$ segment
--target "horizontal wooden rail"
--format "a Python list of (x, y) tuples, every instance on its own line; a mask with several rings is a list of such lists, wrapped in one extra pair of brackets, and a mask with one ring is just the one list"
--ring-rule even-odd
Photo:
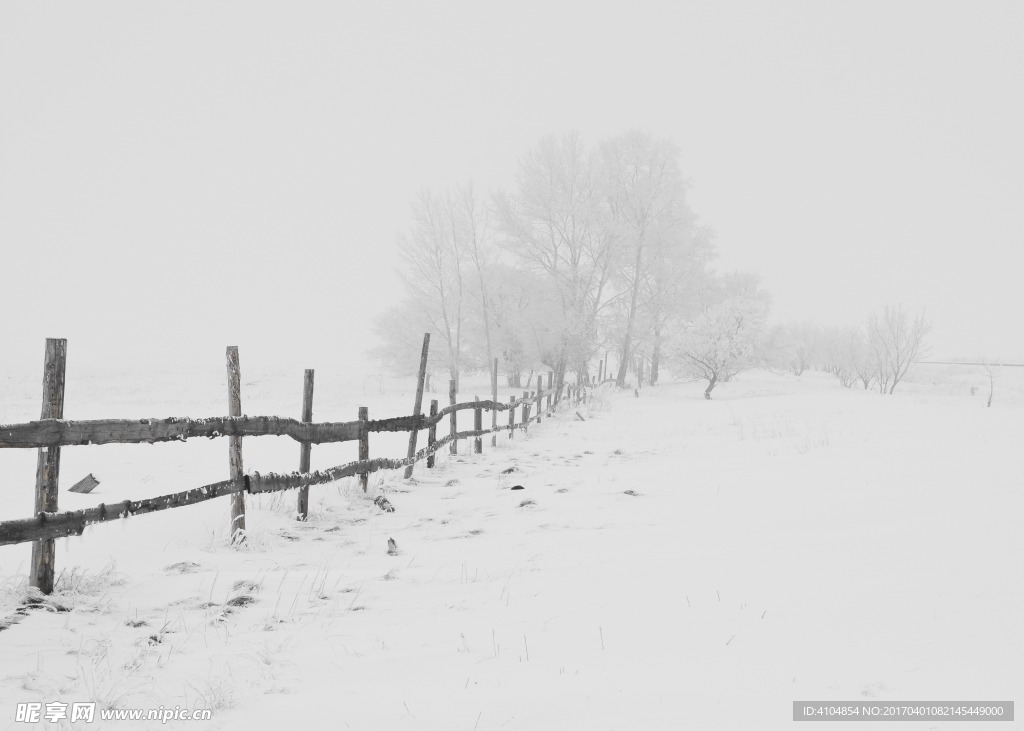
[(116, 520), (127, 517), (189, 505), (245, 491), (246, 485), (244, 480), (228, 480), (173, 494), (133, 501), (129, 500), (82, 510), (57, 513), (41, 513), (32, 518), (0, 522), (0, 546), (42, 539), (81, 535), (86, 525)]
[(44, 539), (81, 535), (87, 525), (185, 506), (241, 492), (248, 492), (253, 494), (274, 492), (333, 482), (344, 478), (385, 469), (399, 469), (423, 459), (442, 448), (454, 439), (465, 439), (510, 429), (505, 425), (496, 429), (465, 431), (439, 439), (432, 445), (419, 450), (412, 458), (389, 459), (385, 458), (358, 461), (308, 473), (252, 473), (239, 480), (227, 480), (176, 493), (133, 501), (129, 500), (82, 510), (57, 513), (41, 513), (32, 518), (0, 522), (0, 546)]
[[(358, 438), (358, 422), (326, 423), (306, 423), (291, 418), (242, 416), (238, 417), (216, 417), (203, 419), (173, 418), (166, 419), (69, 421), (49, 419), (14, 425), (0, 425), (0, 448), (24, 448), (119, 443), (149, 443), (184, 440), (200, 437), (214, 438), (224, 436), (288, 436), (298, 441), (312, 443), (351, 441)], [(405, 424), (392, 430), (399, 431), (405, 429)]]
[[(0, 448), (40, 448), (62, 446), (169, 442), (201, 437), (214, 438), (225, 436), (247, 437), (258, 436), (287, 436), (299, 442), (313, 444), (354, 441), (359, 438), (360, 421), (311, 423), (289, 418), (265, 416), (242, 416), (236, 417), (141, 419), (62, 420), (47, 419), (12, 425), (0, 425)], [(478, 408), (474, 401), (444, 408), (435, 416), (406, 416), (370, 421), (366, 425), (370, 432), (405, 432), (425, 429), (447, 417), (451, 412)], [(481, 400), (480, 408), (502, 411), (518, 407), (522, 400), (512, 405)]]

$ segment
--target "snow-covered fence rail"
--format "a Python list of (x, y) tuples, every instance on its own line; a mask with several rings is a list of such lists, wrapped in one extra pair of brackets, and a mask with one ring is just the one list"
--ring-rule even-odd
[[(423, 459), (433, 468), (435, 453), (450, 444), (454, 454), (458, 440), (474, 439), (474, 452), (482, 452), (482, 436), (507, 432), (511, 439), (514, 432), (542, 419), (545, 395), (548, 415), (561, 402), (576, 404), (587, 399), (589, 384), (566, 385), (564, 394), (544, 388), (539, 375), (536, 390), (502, 404), (496, 397), (496, 360), (492, 377), (492, 399), (455, 403), (454, 381), (450, 391), (451, 405), (439, 410), (436, 400), (431, 402), (429, 416), (419, 413), (420, 390), (414, 415), (368, 420), (366, 407), (360, 407), (358, 421), (312, 423), (312, 370), (305, 371), (302, 420), (275, 416), (237, 416), (202, 418), (63, 420), (63, 358), (67, 341), (48, 340), (44, 379), (44, 418), (23, 424), (0, 425), (0, 448), (39, 448), (41, 468), (37, 474), (37, 508), (35, 517), (0, 522), (0, 546), (34, 541), (31, 584), (47, 594), (53, 589), (53, 539), (82, 534), (88, 525), (186, 506), (225, 496), (244, 501), (244, 495), (299, 489), (298, 519), (305, 519), (309, 487), (359, 475), (365, 488), (367, 475), (379, 470), (409, 468)], [(241, 456), (231, 458), (232, 479), (162, 496), (101, 505), (83, 510), (57, 512), (56, 490), (60, 448), (66, 446), (149, 443), (223, 437), (235, 438), (267, 436), (288, 436), (301, 444), (300, 471), (289, 473), (234, 472)], [(427, 446), (402, 458), (369, 458), (368, 434), (383, 432), (416, 432), (428, 430)], [(309, 449), (310, 445), (359, 440), (359, 460), (322, 470), (309, 471)], [(239, 399), (237, 350), (228, 348), (229, 393)], [(474, 430), (457, 431), (457, 412), (474, 410)], [(451, 432), (438, 440), (436, 426), (448, 418)], [(482, 429), (482, 411), (492, 411), (492, 428)], [(498, 426), (497, 415), (501, 411), (508, 412), (508, 423)], [(232, 536), (240, 524), (232, 510)], [(35, 571), (37, 551), (40, 555), (40, 571)], [(425, 368), (427, 337), (420, 372)], [(516, 410), (522, 407), (522, 419), (517, 423)], [(531, 417), (531, 406), (538, 409)]]
[[(197, 438), (276, 436), (288, 436), (300, 443), (323, 444), (358, 440), (364, 425), (362, 421), (310, 423), (290, 418), (271, 416), (243, 416), (235, 417), (140, 419), (130, 420), (108, 419), (82, 421), (50, 419), (10, 425), (0, 425), (0, 448), (37, 448), (84, 445), (150, 443), (187, 440)], [(441, 410), (436, 417), (421, 415), (365, 421), (365, 429), (370, 432), (404, 432), (427, 429), (454, 411), (475, 409), (478, 403), (468, 402)], [(510, 405), (481, 400), (478, 405), (485, 410), (507, 411)]]

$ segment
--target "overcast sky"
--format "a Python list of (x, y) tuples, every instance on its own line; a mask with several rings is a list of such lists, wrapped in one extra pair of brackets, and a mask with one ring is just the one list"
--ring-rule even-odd
[(935, 355), (1024, 356), (1020, 265), (1024, 262), (1024, 2), (514, 2), (139, 2), (0, 2), (0, 279), (4, 305), (0, 326), (0, 364), (41, 363), (45, 336), (68, 337), (70, 359), (222, 361), (224, 345), (239, 344), (245, 358), (274, 359), (295, 368), (323, 366), (364, 355), (372, 314), (399, 294), (393, 271), (395, 234), (406, 227), (410, 203), (421, 187), (444, 188), (472, 179), (483, 190), (510, 183), (519, 156), (543, 135), (578, 130), (591, 142), (638, 127), (679, 145), (695, 211), (717, 231), (720, 268), (758, 271), (774, 295), (774, 319), (811, 318), (823, 324), (859, 323), (871, 308), (896, 301), (929, 312)]

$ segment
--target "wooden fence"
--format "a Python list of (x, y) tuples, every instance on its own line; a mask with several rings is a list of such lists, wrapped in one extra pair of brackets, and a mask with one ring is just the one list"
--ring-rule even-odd
[[(231, 496), (231, 541), (244, 541), (245, 495), (298, 489), (297, 518), (305, 521), (308, 511), (308, 487), (358, 475), (365, 492), (369, 474), (379, 470), (405, 468), (405, 478), (411, 477), (414, 464), (426, 458), (428, 469), (436, 464), (434, 454), (448, 444), (452, 455), (457, 453), (457, 440), (474, 439), (474, 452), (482, 453), (483, 435), (492, 434), (491, 446), (496, 446), (498, 433), (506, 431), (511, 439), (516, 429), (526, 430), (530, 424), (552, 414), (560, 403), (576, 404), (587, 400), (590, 384), (567, 385), (563, 393), (553, 387), (550, 373), (546, 389), (539, 375), (535, 389), (501, 404), (497, 398), (497, 358), (492, 363), (490, 400), (456, 403), (455, 381), (450, 381), (449, 405), (439, 409), (437, 400), (431, 402), (428, 416), (421, 413), (429, 335), (425, 335), (419, 371), (418, 386), (412, 415), (370, 421), (366, 407), (361, 407), (356, 422), (312, 422), (314, 371), (305, 370), (302, 420), (273, 416), (241, 416), (240, 371), (237, 347), (227, 348), (229, 416), (206, 418), (63, 420), (66, 339), (47, 339), (44, 369), (43, 407), (40, 421), (0, 426), (0, 448), (38, 448), (35, 517), (0, 522), (0, 546), (34, 541), (29, 583), (44, 593), (52, 592), (54, 580), (54, 539), (83, 533), (87, 525), (185, 506), (224, 496)], [(176, 493), (97, 506), (82, 510), (58, 512), (57, 493), (61, 447), (74, 445), (151, 443), (201, 438), (229, 437), (230, 479)], [(243, 472), (241, 438), (268, 435), (287, 436), (301, 443), (299, 471), (285, 473)], [(322, 470), (310, 471), (310, 449), (313, 444), (359, 441), (359, 460)], [(376, 432), (410, 432), (409, 449), (405, 458), (369, 458), (369, 434)], [(457, 412), (474, 411), (474, 429), (457, 432)], [(417, 434), (424, 429), (428, 431), (426, 447), (416, 450)], [(449, 434), (438, 439), (436, 426), (449, 419)], [(483, 411), (492, 412), (490, 429), (483, 429)], [(498, 425), (498, 412), (508, 412), (507, 424)], [(522, 409), (521, 419), (516, 421), (516, 410)]]

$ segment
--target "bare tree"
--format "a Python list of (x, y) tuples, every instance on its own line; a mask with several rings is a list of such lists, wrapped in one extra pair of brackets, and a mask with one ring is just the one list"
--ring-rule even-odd
[[(385, 369), (396, 376), (413, 376), (417, 374), (422, 350), (423, 334), (429, 331), (432, 342), (441, 342), (442, 336), (435, 328), (435, 319), (431, 318), (418, 301), (412, 298), (406, 298), (378, 315), (375, 320), (375, 328), (380, 338), (380, 343), (370, 351), (370, 355)], [(428, 365), (425, 388), (432, 391), (431, 375), (448, 369), (448, 353), (442, 348), (430, 348), (428, 352)]]
[(843, 387), (851, 388), (859, 381), (864, 389), (868, 389), (875, 378), (877, 368), (861, 330), (856, 327), (829, 328), (821, 333), (818, 361), (822, 369), (836, 376)]
[(525, 266), (540, 276), (548, 290), (553, 309), (549, 323), (558, 329), (549, 340), (551, 347), (541, 349), (541, 358), (554, 371), (557, 387), (563, 385), (567, 364), (585, 362), (597, 339), (596, 318), (607, 303), (606, 290), (612, 270), (614, 242), (607, 225), (595, 153), (586, 149), (579, 135), (571, 134), (561, 138), (547, 137), (521, 158), (514, 197), (503, 193), (495, 198), (497, 220), (511, 249)]
[(708, 294), (711, 275), (707, 267), (713, 255), (713, 233), (709, 228), (685, 224), (658, 233), (653, 237), (650, 260), (651, 264), (645, 283), (645, 308), (648, 314), (651, 359), (650, 380), (654, 385), (659, 379), (665, 337), (674, 323), (693, 317)]
[(925, 337), (930, 330), (930, 325), (926, 320), (923, 312), (912, 319), (901, 303), (894, 307), (886, 305), (881, 313), (872, 313), (868, 320), (868, 341), (874, 356), (880, 393), (892, 394), (911, 366), (926, 353)]
[(822, 334), (819, 327), (808, 321), (798, 322), (787, 327), (787, 333), (789, 337), (789, 368), (793, 374), (799, 377), (809, 368), (819, 356), (819, 351), (822, 345)]
[(447, 196), (448, 215), (456, 251), (461, 252), (471, 266), (476, 281), (473, 292), (479, 306), (479, 320), (482, 330), (485, 348), (485, 363), (489, 364), (494, 356), (492, 337), (493, 314), (491, 305), (490, 276), (497, 255), (490, 235), (490, 223), (487, 209), (477, 199), (471, 183)]
[(458, 227), (454, 220), (452, 207), (444, 198), (424, 190), (413, 208), (413, 227), (408, 234), (399, 236), (398, 241), (403, 266), (400, 272), (408, 292), (427, 317), (431, 331), (440, 335), (438, 341), (446, 350), (450, 378), (459, 381), (464, 353), (463, 332), (463, 314), (466, 295), (460, 237), (454, 234)]
[(986, 406), (991, 407), (994, 394), (994, 383), (997, 364), (989, 361), (985, 358), (982, 359), (981, 365), (988, 377), (990, 389)]
[[(621, 303), (624, 313), (623, 324), (619, 345), (619, 367), (616, 380), (618, 387), (624, 387), (628, 366), (633, 360), (633, 350), (638, 330), (638, 322), (644, 309), (643, 286), (656, 262), (652, 253), (657, 241), (682, 234), (681, 229), (689, 223), (691, 229), (694, 218), (685, 201), (685, 187), (678, 164), (678, 149), (668, 141), (655, 139), (647, 133), (634, 131), (601, 144), (602, 169), (606, 179), (609, 222), (615, 229), (615, 238), (623, 250), (617, 278), (622, 284)], [(662, 255), (671, 249), (661, 246)]]

